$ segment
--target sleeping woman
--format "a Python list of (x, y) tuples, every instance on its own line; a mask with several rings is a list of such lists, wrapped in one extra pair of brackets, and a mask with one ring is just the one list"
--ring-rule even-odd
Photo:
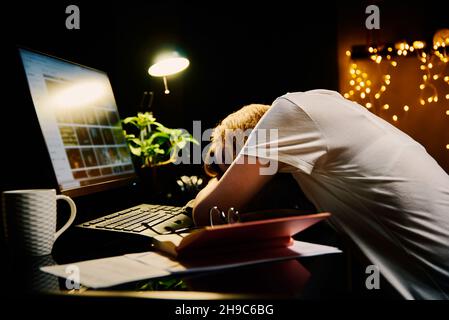
[(235, 207), (243, 212), (263, 188), (278, 172), (288, 172), (317, 210), (331, 212), (332, 216), (330, 221), (335, 228), (349, 236), (403, 297), (407, 299), (449, 299), (449, 176), (426, 151), (424, 147), (404, 133), (359, 105), (343, 98), (339, 93), (325, 90), (313, 90), (307, 92), (289, 93), (277, 99), (271, 106), (261, 105), (249, 105), (226, 117), (215, 129), (213, 135), (208, 170), (217, 176), (197, 195), (193, 212), (194, 221), (198, 225), (209, 224), (209, 209), (214, 206), (221, 208)]

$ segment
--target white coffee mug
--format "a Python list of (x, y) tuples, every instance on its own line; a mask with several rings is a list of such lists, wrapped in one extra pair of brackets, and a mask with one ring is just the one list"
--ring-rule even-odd
[[(72, 224), (76, 216), (76, 206), (73, 200), (67, 196), (63, 195), (57, 195), (55, 189), (32, 189), (30, 190), (19, 190), (3, 191), (2, 196), (3, 222), (5, 230), (5, 234), (8, 245), (12, 250), (12, 254), (39, 256), (51, 254), (55, 240)], [(56, 231), (57, 212), (56, 207), (56, 200), (63, 199), (69, 204), (71, 211), (69, 220), (60, 230)]]

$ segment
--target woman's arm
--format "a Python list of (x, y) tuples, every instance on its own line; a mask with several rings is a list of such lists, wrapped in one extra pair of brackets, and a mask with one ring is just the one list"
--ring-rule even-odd
[(214, 180), (205, 187), (197, 196), (195, 200), (195, 206), (193, 210), (193, 217), (196, 225), (209, 225), (209, 209), (215, 205), (226, 211), (229, 207), (234, 207), (242, 211), (248, 203), (267, 182), (271, 179), (273, 175), (262, 175), (260, 170), (270, 165), (261, 164), (256, 160), (254, 164), (249, 163), (249, 156), (240, 155), (236, 159), (219, 180)]

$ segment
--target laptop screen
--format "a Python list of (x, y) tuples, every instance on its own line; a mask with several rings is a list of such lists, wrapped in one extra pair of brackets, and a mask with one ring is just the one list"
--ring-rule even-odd
[(99, 189), (92, 186), (99, 187), (119, 183), (134, 177), (135, 173), (131, 158), (125, 139), (112, 89), (107, 75), (103, 72), (63, 60), (24, 49), (19, 49), (37, 116), (49, 153), (59, 188), (62, 193), (74, 195), (90, 193)]

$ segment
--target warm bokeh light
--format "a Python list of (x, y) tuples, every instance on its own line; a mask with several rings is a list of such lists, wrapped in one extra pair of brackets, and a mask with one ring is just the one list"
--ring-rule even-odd
[[(377, 72), (373, 72), (361, 63), (361, 65), (355, 64), (351, 50), (347, 50), (346, 55), (350, 58), (349, 78), (346, 83), (350, 85), (344, 96), (346, 98), (363, 105), (372, 112), (378, 115), (383, 113), (382, 117), (391, 117), (391, 122), (398, 122), (400, 116), (404, 115), (406, 121), (413, 109), (407, 104), (398, 105), (389, 94), (394, 83), (396, 91), (396, 73), (404, 70), (398, 70), (399, 63), (394, 59), (402, 59), (408, 56), (417, 56), (417, 69), (423, 73), (417, 75), (423, 79), (417, 85), (419, 89), (418, 105), (423, 106), (437, 104), (442, 100), (449, 101), (449, 95), (446, 89), (442, 89), (446, 92), (440, 92), (442, 79), (445, 84), (449, 84), (449, 78), (446, 65), (449, 61), (446, 49), (449, 45), (449, 29), (443, 29), (436, 32), (432, 43), (428, 44), (420, 39), (409, 43), (404, 40), (398, 41), (393, 45), (386, 48), (382, 45), (378, 46), (374, 45), (365, 48), (367, 63), (378, 65)], [(445, 106), (444, 111), (446, 116), (449, 116), (449, 109)], [(359, 56), (361, 45), (356, 48)], [(364, 59), (361, 54), (357, 59)], [(400, 57), (394, 57), (395, 52)], [(406, 122), (403, 126), (409, 126)], [(391, 107), (387, 102), (392, 103)], [(449, 144), (445, 147), (449, 149)]]
[(425, 42), (423, 41), (414, 41), (413, 44), (413, 48), (418, 49), (423, 49), (425, 46)]

